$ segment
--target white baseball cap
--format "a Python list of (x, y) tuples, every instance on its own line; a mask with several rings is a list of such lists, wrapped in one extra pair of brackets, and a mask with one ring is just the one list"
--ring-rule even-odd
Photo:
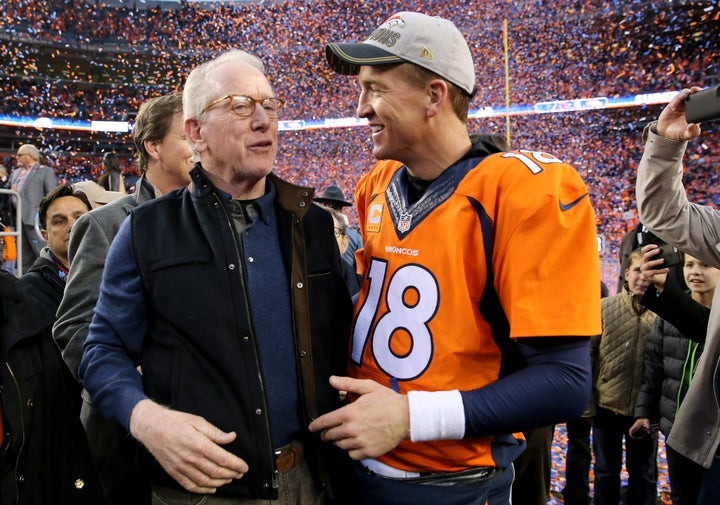
[(355, 43), (330, 43), (326, 45), (326, 58), (331, 68), (338, 73), (348, 75), (358, 75), (361, 66), (394, 64), (404, 62), (410, 62), (437, 74), (472, 95), (475, 91), (475, 73), (471, 52), (464, 37), (453, 23), (445, 19), (414, 12), (400, 12), (390, 17), (363, 42)]

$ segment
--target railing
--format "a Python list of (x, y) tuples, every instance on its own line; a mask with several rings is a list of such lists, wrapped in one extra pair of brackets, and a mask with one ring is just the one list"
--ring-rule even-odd
[[(10, 189), (0, 189), (0, 195), (9, 195), (16, 200), (15, 211), (16, 209), (15, 220), (15, 231), (6, 232), (0, 229), (0, 237), (8, 236), (12, 236), (16, 238), (16, 249), (17, 253), (16, 266), (16, 276), (22, 276), (22, 231), (22, 200), (20, 195), (17, 191)], [(12, 223), (4, 223), (10, 225)]]

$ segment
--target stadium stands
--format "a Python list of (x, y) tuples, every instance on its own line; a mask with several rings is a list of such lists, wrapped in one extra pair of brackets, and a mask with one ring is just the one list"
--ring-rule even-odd
[[(381, 19), (398, 10), (414, 9), (450, 18), (467, 34), (476, 62), (479, 88), (471, 107), (506, 106), (504, 27), (507, 23), (508, 95), (511, 104), (533, 104), (550, 100), (602, 97), (623, 97), (717, 83), (720, 78), (720, 13), (714, 1), (605, 1), (559, 0), (549, 5), (541, 2), (397, 0), (364, 0), (360, 9), (353, 0), (289, 0), (278, 2), (135, 4), (116, 7), (79, 0), (4, 0), (0, 13), (0, 117), (46, 117), (86, 120), (132, 121), (139, 104), (153, 96), (180, 89), (189, 68), (222, 50), (241, 47), (263, 58), (279, 95), (287, 99), (286, 118), (301, 120), (350, 117), (355, 115), (356, 85), (352, 79), (331, 73), (324, 61), (324, 43), (362, 38)], [(605, 246), (600, 255), (614, 269), (620, 237), (637, 222), (634, 199), (634, 174), (642, 149), (641, 128), (659, 113), (661, 105), (646, 106), (547, 114), (527, 114), (471, 120), (472, 130), (504, 132), (509, 124), (512, 146), (546, 151), (574, 164), (589, 185)], [(350, 195), (358, 177), (371, 166), (368, 130), (359, 127), (282, 131), (277, 167), (283, 175), (299, 183), (322, 187), (334, 182)], [(0, 163), (12, 168), (15, 162), (11, 154), (20, 142), (30, 140), (39, 145), (62, 179), (72, 181), (96, 175), (103, 151), (114, 149), (125, 157), (125, 170), (131, 172), (129, 135), (0, 125)], [(695, 200), (718, 204), (715, 188), (720, 135), (710, 122), (705, 137), (688, 149), (688, 183)], [(617, 273), (606, 274), (612, 286)]]

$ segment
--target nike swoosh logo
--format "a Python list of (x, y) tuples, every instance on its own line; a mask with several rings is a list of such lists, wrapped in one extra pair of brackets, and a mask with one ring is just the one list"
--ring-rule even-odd
[(575, 200), (571, 202), (566, 204), (564, 203), (560, 200), (558, 200), (560, 209), (564, 212), (569, 210), (575, 206), (587, 196), (588, 196), (588, 193), (586, 193), (581, 196)]

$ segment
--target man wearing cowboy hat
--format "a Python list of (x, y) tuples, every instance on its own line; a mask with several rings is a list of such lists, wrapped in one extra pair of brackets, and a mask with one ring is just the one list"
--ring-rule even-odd
[(346, 222), (346, 236), (348, 237), (349, 243), (347, 250), (342, 255), (343, 260), (351, 267), (353, 271), (356, 271), (355, 255), (355, 251), (362, 246), (362, 240), (360, 234), (353, 228), (349, 225), (347, 217), (343, 212), (343, 207), (351, 207), (352, 203), (345, 200), (342, 189), (335, 185), (329, 185), (320, 196), (314, 198), (313, 200), (320, 205), (340, 212)]

